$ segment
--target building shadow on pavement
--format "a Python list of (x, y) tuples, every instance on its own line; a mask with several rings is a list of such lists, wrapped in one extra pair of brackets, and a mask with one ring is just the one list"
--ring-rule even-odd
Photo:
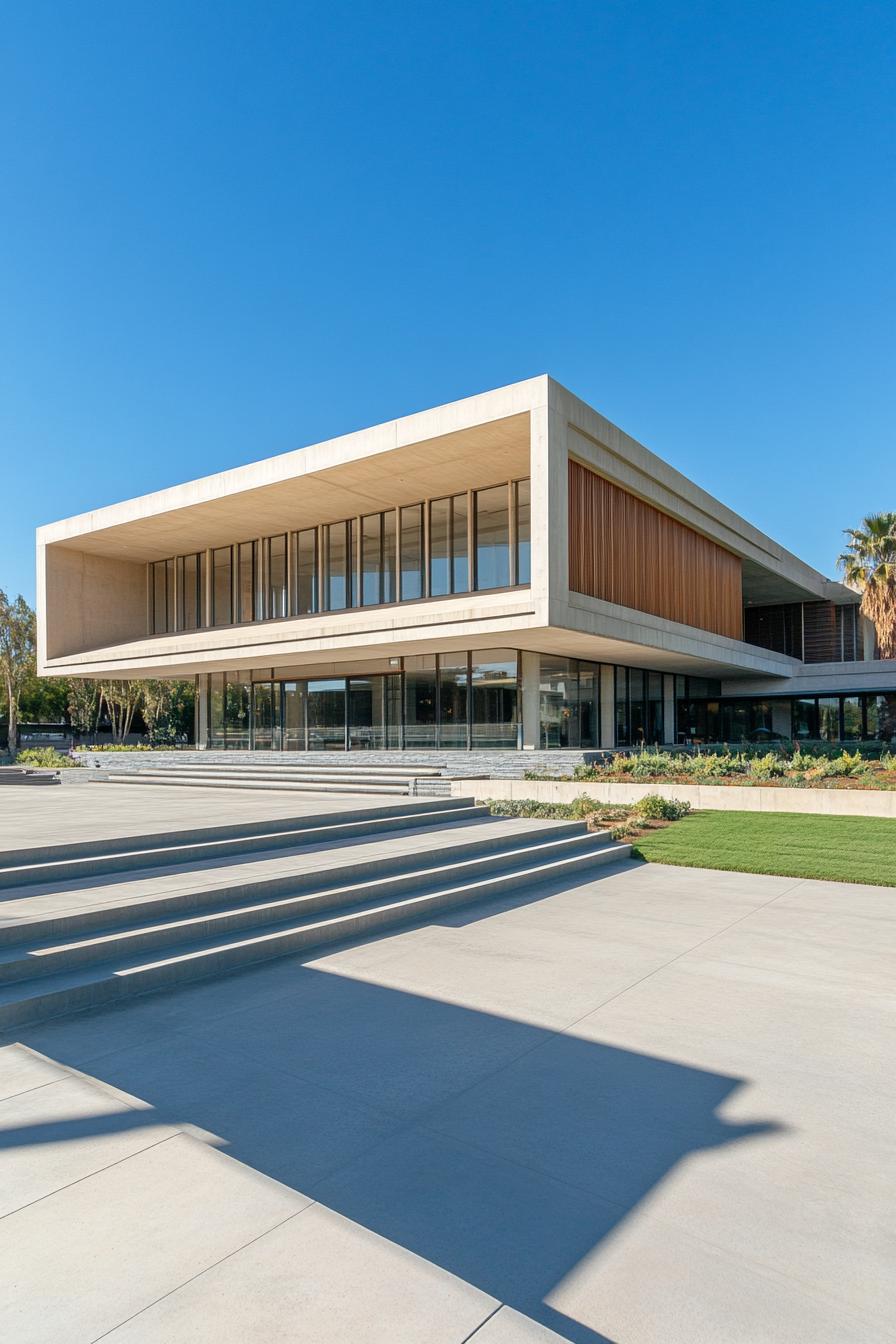
[[(153, 1109), (122, 1109), (113, 1115), (26, 1126), (0, 1133), (0, 1145), (58, 1143), (120, 1128), (165, 1122), (190, 1128), (239, 1161), (295, 1189), (484, 1291), (575, 1344), (605, 1344), (606, 1337), (550, 1307), (551, 1293), (679, 1164), (697, 1154), (776, 1131), (775, 1123), (733, 1124), (719, 1114), (745, 1080), (629, 1051), (543, 1027), (293, 963), (276, 994), (235, 1011), (225, 1009), (227, 987), (237, 1003), (239, 977), (117, 1010), (115, 1036), (109, 1036), (110, 1014), (90, 1014), (18, 1033), (22, 1043), (147, 1103)], [(140, 1045), (127, 1030), (129, 1013), (160, 1028)], [(89, 1059), (91, 1031), (103, 1048)]]

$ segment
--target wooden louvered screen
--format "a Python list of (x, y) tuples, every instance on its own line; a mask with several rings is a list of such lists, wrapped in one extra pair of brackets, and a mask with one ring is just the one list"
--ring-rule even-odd
[(742, 580), (740, 559), (722, 547), (571, 459), (569, 463), (569, 587), (580, 593), (736, 639), (742, 639)]

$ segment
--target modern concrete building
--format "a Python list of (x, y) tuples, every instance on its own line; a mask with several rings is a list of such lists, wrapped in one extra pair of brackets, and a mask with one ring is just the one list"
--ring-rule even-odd
[(696, 486), (546, 375), (43, 527), (37, 537), (39, 673), (100, 678), (188, 677), (197, 679), (197, 742), (215, 748), (472, 750), (611, 747), (653, 742), (761, 739), (765, 735), (837, 739), (896, 738), (896, 662), (876, 660), (873, 630), (859, 615), (857, 594), (820, 574)]

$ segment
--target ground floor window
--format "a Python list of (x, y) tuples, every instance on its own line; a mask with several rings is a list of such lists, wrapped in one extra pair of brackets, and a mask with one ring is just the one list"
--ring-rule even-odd
[(615, 670), (615, 698), (616, 746), (641, 746), (662, 743), (665, 739), (663, 674), (640, 669), (617, 666)]
[(398, 671), (383, 674), (284, 681), (217, 672), (207, 679), (208, 745), (213, 748), (274, 750), (478, 749), (514, 749), (520, 744), (519, 685), (519, 656), (516, 650), (490, 650), (404, 658)]
[(541, 748), (587, 748), (600, 746), (599, 712), (600, 690), (600, 668), (598, 664), (551, 655), (540, 655), (539, 683), (540, 723), (539, 744)]
[(877, 741), (896, 745), (896, 697), (895, 693), (816, 696), (723, 699), (719, 698), (686, 698), (677, 700), (677, 739), (679, 743), (703, 744), (774, 741), (788, 738), (801, 742), (822, 741), (834, 742)]

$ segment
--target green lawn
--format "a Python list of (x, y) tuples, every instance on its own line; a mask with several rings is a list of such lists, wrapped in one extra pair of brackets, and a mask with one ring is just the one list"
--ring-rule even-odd
[(814, 815), (701, 811), (636, 840), (632, 852), (647, 860), (666, 864), (892, 886), (896, 887), (896, 820), (859, 817), (825, 817)]

